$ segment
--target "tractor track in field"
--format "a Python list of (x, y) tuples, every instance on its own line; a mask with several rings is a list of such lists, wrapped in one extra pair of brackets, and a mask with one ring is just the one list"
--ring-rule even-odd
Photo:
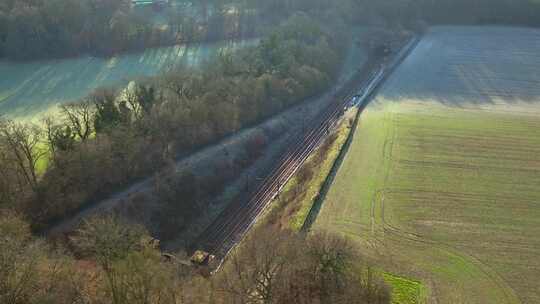
[(512, 299), (517, 297), (514, 292), (514, 291), (499, 273), (473, 255), (464, 253), (457, 248), (455, 243), (451, 244), (428, 239), (420, 235), (407, 231), (389, 223), (385, 215), (385, 209), (384, 204), (385, 198), (385, 194), (393, 191), (390, 189), (381, 189), (379, 191), (381, 196), (380, 200), (382, 229), (385, 234), (389, 234), (397, 237), (397, 241), (402, 241), (418, 243), (436, 247), (442, 251), (461, 258), (466, 261), (467, 261), (476, 268), (503, 293), (508, 303), (513, 303)]
[[(499, 273), (477, 258), (472, 255), (463, 253), (455, 246), (460, 244), (454, 244), (445, 243), (426, 238), (424, 236), (405, 230), (390, 223), (387, 219), (385, 211), (385, 202), (386, 194), (397, 192), (418, 192), (412, 190), (402, 189), (380, 188), (376, 192), (371, 203), (371, 209), (372, 233), (374, 238), (380, 243), (384, 244), (384, 238), (388, 236), (395, 237), (395, 241), (400, 242), (410, 242), (420, 244), (428, 245), (432, 247), (436, 247), (444, 252), (460, 258), (470, 263), (476, 268), (490, 281), (501, 290), (508, 302), (512, 304), (512, 299), (517, 298), (514, 291)], [(383, 158), (387, 164), (384, 174), (384, 185), (388, 184), (390, 173), (390, 168), (392, 165), (392, 161), (400, 161), (394, 157), (394, 146), (397, 141), (397, 133), (395, 130), (396, 120), (393, 114), (390, 118), (391, 127), (383, 146)], [(438, 292), (435, 282), (431, 282), (432, 290), (433, 294), (431, 298), (432, 301), (438, 302), (437, 296)], [(376, 213), (377, 205), (379, 205), (380, 211), (380, 222), (377, 226), (377, 219)], [(379, 236), (374, 233), (378, 225), (382, 230), (384, 236)]]

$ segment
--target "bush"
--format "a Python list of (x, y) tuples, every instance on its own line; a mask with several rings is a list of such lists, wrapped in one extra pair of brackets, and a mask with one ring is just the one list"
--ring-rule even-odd
[(144, 242), (150, 239), (149, 235), (141, 226), (129, 224), (117, 217), (110, 215), (105, 216), (99, 215), (83, 221), (80, 227), (70, 239), (70, 243), (73, 247), (75, 252), (82, 257), (95, 259), (102, 267), (106, 269), (110, 267), (114, 261), (123, 259), (127, 257), (129, 253), (145, 245)]

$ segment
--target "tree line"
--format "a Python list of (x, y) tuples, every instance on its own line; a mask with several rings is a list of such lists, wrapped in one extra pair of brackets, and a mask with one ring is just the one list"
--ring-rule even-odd
[[(0, 2), (0, 57), (18, 60), (33, 60), (45, 58), (60, 58), (86, 54), (98, 56), (109, 56), (120, 52), (140, 50), (151, 47), (183, 43), (187, 44), (196, 42), (207, 41), (240, 39), (257, 35), (266, 32), (266, 28), (277, 24), (298, 11), (323, 13), (335, 12), (337, 8), (323, 2), (318, 3), (302, 0), (289, 1), (277, 0), (268, 1), (252, 0), (225, 0), (179, 1), (177, 3), (191, 3), (191, 9), (176, 5), (177, 1), (171, 1), (172, 5), (164, 9), (165, 25), (155, 23), (144, 10), (140, 12), (132, 7), (131, 0), (7, 0)], [(338, 5), (343, 13), (347, 12), (350, 16), (349, 5)], [(339, 2), (351, 4), (353, 0), (344, 0)], [(332, 15), (338, 19), (344, 16)]]
[(3, 171), (0, 177), (0, 208), (13, 208), (27, 215), (34, 229), (44, 228), (53, 222), (71, 214), (91, 201), (99, 199), (137, 179), (156, 171), (178, 157), (264, 119), (296, 103), (325, 90), (335, 76), (346, 48), (347, 35), (335, 29), (337, 25), (324, 24), (305, 14), (297, 14), (268, 34), (257, 46), (235, 54), (223, 53), (206, 67), (199, 70), (179, 68), (166, 74), (132, 84), (126, 89), (100, 89), (78, 102), (62, 106), (59, 117), (44, 119), (43, 126), (6, 120), (0, 121), (0, 165)]
[(319, 19), (354, 21), (369, 24), (383, 20), (388, 26), (412, 28), (432, 24), (508, 24), (538, 26), (540, 22), (537, 17), (540, 12), (540, 4), (532, 0), (472, 0), (418, 0), (385, 0), (377, 1), (355, 0), (328, 1), (320, 0), (223, 0), (181, 1), (192, 5), (191, 11), (173, 6), (166, 9), (166, 28), (156, 26), (151, 19), (146, 18), (131, 7), (131, 0), (5, 0), (0, 3), (0, 56), (18, 60), (33, 60), (43, 58), (58, 58), (86, 54), (106, 56), (125, 51), (140, 50), (148, 47), (213, 40), (227, 40), (259, 35), (265, 28), (278, 23), (297, 12), (306, 12)]
[(358, 0), (363, 8), (365, 16), (377, 16), (385, 20), (387, 25), (393, 27), (403, 27), (415, 29), (421, 29), (422, 26), (442, 24), (481, 25), (511, 25), (540, 26), (540, 21), (538, 17), (540, 13), (540, 2), (533, 0), (433, 0), (388, 0), (374, 1)]
[(389, 289), (351, 243), (342, 237), (322, 232), (315, 233), (304, 238), (286, 231), (272, 230), (255, 231), (231, 257), (217, 274), (210, 277), (205, 269), (189, 266), (188, 261), (170, 254), (162, 254), (157, 248), (159, 242), (154, 239), (141, 227), (112, 216), (87, 219), (67, 241), (53, 245), (33, 236), (30, 232), (29, 226), (17, 213), (1, 212), (0, 218), (0, 302), (7, 304), (53, 303), (58, 304), (227, 304), (231, 303), (260, 304), (320, 303), (325, 304), (383, 304), (390, 303)]
[(119, 51), (141, 49), (147, 46), (160, 45), (165, 36), (148, 22), (132, 13), (130, 0), (110, 0), (106, 1), (92, 0), (7, 0), (0, 3), (0, 56), (18, 60), (29, 60), (52, 57), (56, 58), (73, 56), (85, 53), (97, 55), (109, 55)]
[(228, 7), (238, 1), (194, 1), (196, 14), (180, 9), (168, 8), (166, 27), (157, 26), (151, 18), (146, 17), (147, 13), (139, 13), (131, 5), (131, 0), (5, 0), (0, 3), (0, 58), (4, 57), (16, 60), (33, 60), (45, 58), (60, 58), (88, 54), (96, 56), (109, 56), (120, 52), (140, 50), (151, 47), (181, 43), (189, 43), (207, 40), (215, 40), (237, 38), (242, 33), (246, 35), (254, 35), (256, 15), (247, 13), (247, 7), (232, 10)]

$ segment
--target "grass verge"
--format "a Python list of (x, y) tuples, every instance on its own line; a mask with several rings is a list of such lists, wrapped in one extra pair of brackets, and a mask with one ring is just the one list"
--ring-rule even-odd
[[(311, 157), (305, 165), (314, 169), (313, 177), (304, 185), (299, 185), (304, 189), (305, 193), (296, 203), (299, 209), (294, 213), (293, 213), (289, 222), (292, 229), (298, 231), (302, 228), (308, 217), (311, 209), (313, 205), (320, 195), (320, 192), (334, 165), (346, 141), (350, 134), (352, 127), (349, 120), (345, 120), (338, 130), (335, 138), (331, 138), (332, 142), (329, 143), (329, 147), (324, 157), (319, 157), (315, 156)], [(353, 109), (349, 115), (353, 116), (357, 114), (358, 109)], [(322, 152), (321, 150), (316, 153)], [(317, 160), (323, 160), (320, 162)]]
[(304, 164), (292, 178), (288, 182), (283, 189), (282, 194), (277, 198), (272, 207), (262, 221), (263, 224), (277, 225), (281, 228), (288, 229), (295, 231), (300, 231), (304, 224), (308, 216), (313, 205), (318, 198), (321, 190), (335, 163), (340, 153), (352, 130), (352, 122), (357, 115), (358, 109), (353, 107), (346, 114), (345, 119), (343, 119), (334, 135), (328, 138), (322, 146), (310, 156)]

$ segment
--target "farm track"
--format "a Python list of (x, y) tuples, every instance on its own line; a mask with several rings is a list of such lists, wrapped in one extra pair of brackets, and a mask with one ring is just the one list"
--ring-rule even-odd
[[(394, 193), (405, 193), (409, 195), (418, 194), (419, 189), (396, 189), (385, 188), (378, 189), (371, 203), (371, 232), (373, 236), (373, 241), (381, 244), (385, 242), (385, 238), (390, 238), (399, 243), (407, 243), (407, 242), (427, 245), (431, 247), (436, 247), (447, 253), (464, 259), (468, 261), (477, 268), (502, 291), (509, 303), (515, 296), (513, 290), (500, 274), (474, 256), (466, 254), (457, 248), (458, 244), (454, 243), (450, 244), (436, 241), (393, 225), (387, 217), (385, 211), (385, 199), (387, 194)], [(387, 133), (385, 142), (383, 146), (383, 155), (384, 161), (390, 164), (394, 161), (394, 145), (397, 135), (396, 128), (398, 119), (396, 119), (395, 115), (391, 115), (390, 119), (391, 127)], [(430, 282), (432, 295), (429, 299), (434, 303), (438, 303), (439, 292), (436, 284)], [(384, 175), (384, 184), (389, 184), (391, 166), (387, 166)], [(377, 236), (375, 231), (382, 228), (383, 236)], [(457, 195), (466, 196), (462, 193), (443, 193), (447, 195)], [(377, 217), (376, 213), (377, 205), (380, 213)]]
[[(282, 189), (286, 183), (302, 165), (311, 154), (324, 140), (338, 121), (354, 95), (359, 91), (363, 91), (359, 103), (362, 107), (386, 78), (414, 48), (420, 39), (415, 37), (406, 44), (385, 67), (378, 67), (377, 63), (368, 64), (347, 83), (331, 104), (306, 126), (306, 130), (298, 132), (293, 136), (288, 144), (289, 148), (278, 162), (278, 166), (269, 174), (246, 201), (236, 201), (230, 204), (211, 225), (209, 225), (192, 246), (193, 249), (201, 249), (210, 253), (218, 258), (221, 263), (228, 254), (244, 237), (260, 216)], [(359, 87), (364, 88), (363, 90), (355, 89)]]
[(422, 244), (432, 247), (436, 247), (449, 254), (463, 259), (467, 261), (485, 275), (485, 277), (501, 290), (509, 304), (516, 298), (515, 292), (505, 279), (494, 269), (476, 257), (470, 254), (467, 254), (458, 248), (460, 246), (466, 246), (469, 244), (465, 242), (461, 244), (454, 241), (451, 244), (446, 242), (441, 242), (423, 237), (423, 236), (398, 227), (390, 223), (385, 216), (384, 208), (385, 194), (393, 192), (395, 190), (387, 189), (382, 189), (380, 192), (380, 203), (382, 228), (387, 238), (389, 234), (395, 237), (394, 242), (410, 242)]

